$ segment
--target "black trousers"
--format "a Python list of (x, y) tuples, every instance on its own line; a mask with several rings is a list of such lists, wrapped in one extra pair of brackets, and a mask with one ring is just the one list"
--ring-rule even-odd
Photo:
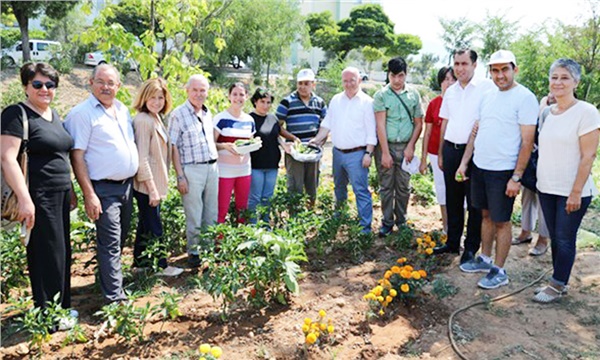
[[(455, 174), (460, 164), (464, 151), (464, 147), (457, 147), (446, 141), (443, 146), (443, 157), (444, 177), (446, 188), (446, 202), (448, 221), (448, 234), (447, 245), (453, 250), (459, 250), (460, 246), (460, 241), (463, 233), (465, 218), (464, 207), (465, 197), (467, 201), (468, 218), (467, 223), (467, 233), (464, 245), (465, 251), (469, 251), (475, 254), (479, 249), (481, 242), (481, 229), (482, 219), (481, 210), (474, 208), (471, 201), (471, 181), (456, 182), (455, 178)], [(468, 169), (473, 167), (472, 160)], [(469, 172), (466, 177), (470, 177)]]
[[(134, 196), (137, 202), (138, 210), (138, 222), (134, 247), (134, 256), (133, 265), (136, 267), (150, 267), (152, 264), (152, 259), (144, 258), (142, 254), (146, 249), (149, 241), (154, 238), (161, 238), (163, 235), (163, 229), (160, 216), (160, 206), (153, 207), (149, 205), (149, 195), (134, 190)], [(161, 258), (158, 262), (158, 266), (163, 269), (167, 267), (167, 258)]]
[(35, 222), (27, 249), (28, 266), (34, 304), (37, 307), (45, 307), (47, 301), (53, 301), (54, 296), (59, 293), (59, 302), (64, 309), (71, 307), (70, 281), (71, 253), (69, 208), (70, 204), (70, 190), (64, 191), (35, 191), (31, 192), (32, 199), (35, 206)]

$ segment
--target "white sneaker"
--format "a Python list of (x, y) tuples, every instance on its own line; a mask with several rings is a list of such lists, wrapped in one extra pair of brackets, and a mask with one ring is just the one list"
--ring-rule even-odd
[(163, 276), (172, 277), (177, 276), (183, 273), (183, 269), (178, 267), (170, 266), (168, 266), (161, 271), (156, 274), (159, 276)]
[(60, 319), (58, 323), (58, 330), (60, 331), (64, 331), (72, 329), (78, 321), (78, 315), (79, 315), (77, 311), (71, 308), (69, 316)]

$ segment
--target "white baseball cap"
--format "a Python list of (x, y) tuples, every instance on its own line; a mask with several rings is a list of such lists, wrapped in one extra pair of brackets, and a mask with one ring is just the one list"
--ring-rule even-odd
[(507, 50), (499, 50), (495, 52), (490, 56), (490, 61), (488, 62), (488, 66), (491, 65), (498, 64), (513, 63), (516, 67), (517, 65), (516, 58), (515, 56), (511, 51)]
[(306, 68), (308, 69), (302, 69), (298, 72), (297, 76), (297, 80), (298, 82), (303, 81), (315, 81), (315, 76), (314, 72), (310, 69)]

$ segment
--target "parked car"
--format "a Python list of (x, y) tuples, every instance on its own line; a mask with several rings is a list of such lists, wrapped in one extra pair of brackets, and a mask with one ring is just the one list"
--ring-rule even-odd
[[(53, 53), (61, 50), (61, 42), (35, 39), (29, 39), (30, 56), (32, 61), (48, 61), (52, 59)], [(3, 65), (12, 67), (23, 62), (23, 51), (22, 42), (19, 41), (11, 47), (6, 49), (2, 49), (1, 56)]]
[[(86, 53), (84, 59), (84, 64), (88, 66), (98, 66), (96, 65), (107, 63), (107, 61), (105, 60), (103, 52), (99, 51), (94, 52)], [(138, 66), (137, 62), (132, 59), (128, 59), (130, 66), (130, 70), (137, 70)], [(117, 56), (113, 56), (117, 59), (117, 62), (121, 62), (125, 60), (124, 56)]]
[(233, 56), (229, 63), (232, 67), (236, 69), (245, 68), (245, 63), (240, 59), (236, 56)]
[(369, 75), (363, 70), (359, 70), (359, 77), (363, 80), (361, 81), (365, 81), (369, 80)]

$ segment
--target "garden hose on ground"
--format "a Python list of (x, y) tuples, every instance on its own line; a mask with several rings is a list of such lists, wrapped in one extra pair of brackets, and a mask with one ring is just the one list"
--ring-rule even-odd
[(541, 281), (552, 269), (551, 267), (545, 271), (537, 278), (533, 281), (512, 292), (498, 296), (489, 300), (481, 300), (465, 306), (454, 311), (450, 316), (448, 320), (448, 334), (451, 345), (456, 354), (463, 360), (469, 360), (458, 348), (453, 336), (452, 325), (453, 320), (456, 315), (470, 308), (478, 305), (490, 303), (498, 301), (517, 294)]

